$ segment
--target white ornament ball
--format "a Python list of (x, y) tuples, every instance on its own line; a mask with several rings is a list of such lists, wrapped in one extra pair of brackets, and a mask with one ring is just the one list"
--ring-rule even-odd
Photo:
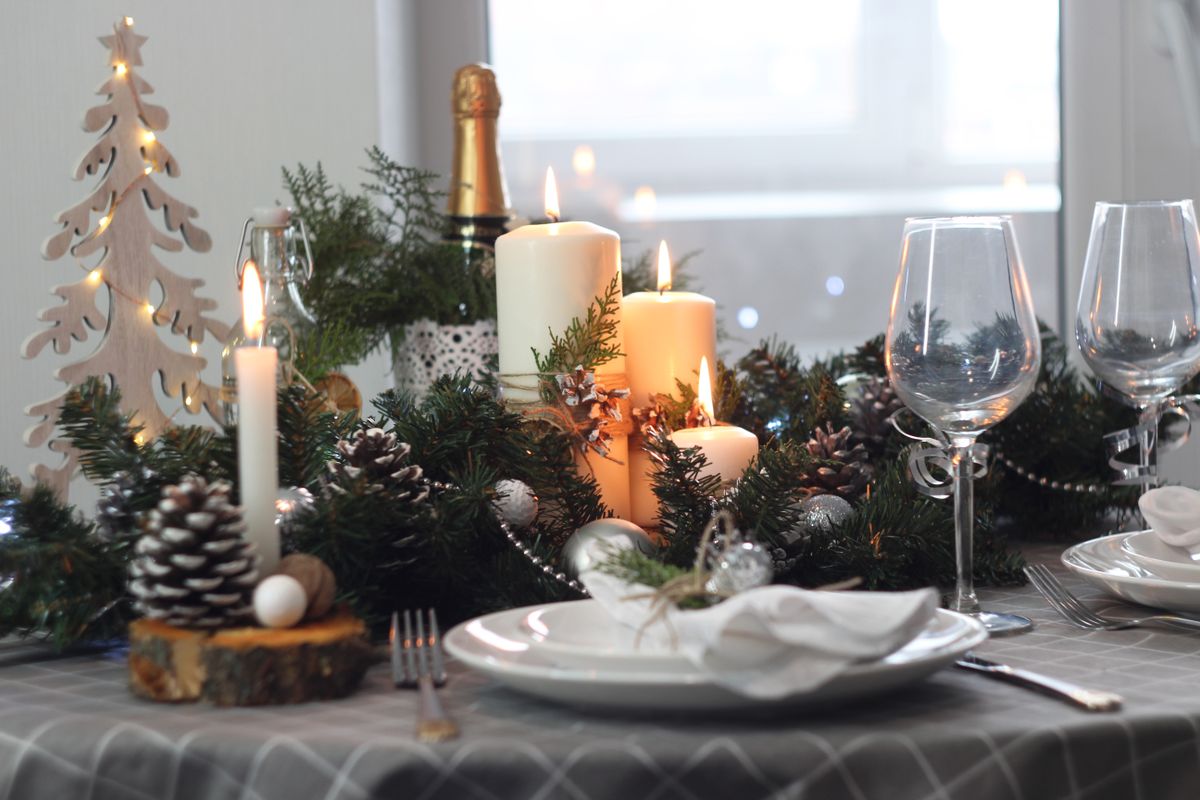
[(303, 618), (307, 610), (308, 600), (303, 587), (298, 580), (288, 575), (277, 574), (268, 577), (259, 583), (255, 590), (253, 598), (253, 606), (256, 617), (263, 626), (273, 628), (285, 628), (293, 626)]
[(830, 532), (834, 527), (845, 523), (853, 515), (853, 508), (850, 503), (840, 496), (829, 494), (822, 494), (807, 498), (800, 505), (801, 510), (805, 512), (803, 523), (806, 528), (815, 531)]
[(515, 479), (505, 479), (495, 483), (493, 487), (497, 495), (493, 504), (500, 516), (513, 528), (523, 529), (532, 525), (538, 515), (539, 503), (538, 497), (526, 483)]
[(603, 518), (585, 524), (569, 537), (563, 548), (562, 555), (563, 572), (575, 578), (608, 558), (611, 551), (620, 548), (635, 548), (647, 555), (654, 555), (657, 547), (646, 532), (634, 523), (616, 518)]

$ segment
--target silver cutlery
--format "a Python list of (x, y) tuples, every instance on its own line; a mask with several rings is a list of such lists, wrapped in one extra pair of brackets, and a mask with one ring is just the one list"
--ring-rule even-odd
[(404, 610), (402, 631), (398, 613), (393, 613), (391, 624), (391, 660), (394, 684), (398, 687), (417, 688), (420, 694), (418, 706), (417, 739), (423, 742), (439, 742), (459, 737), (459, 729), (446, 713), (434, 688), (446, 683), (446, 677), (441, 639), (435, 611), (430, 608), (427, 613), (420, 610), (415, 611), (416, 622), (414, 633), (413, 611)]
[(1065, 681), (985, 659), (968, 652), (955, 663), (957, 667), (979, 673), (992, 678), (1033, 690), (1056, 699), (1062, 700), (1090, 712), (1106, 712), (1120, 710), (1124, 698), (1111, 692), (1083, 688)]
[(1114, 631), (1155, 624), (1200, 630), (1200, 620), (1169, 614), (1155, 614), (1129, 619), (1102, 616), (1088, 607), (1077, 597), (1069, 591), (1045, 565), (1029, 565), (1023, 570), (1030, 581), (1051, 607), (1076, 627), (1092, 630)]

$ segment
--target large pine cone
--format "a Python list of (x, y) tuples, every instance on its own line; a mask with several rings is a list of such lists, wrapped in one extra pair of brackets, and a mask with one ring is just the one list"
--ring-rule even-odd
[(859, 397), (852, 402), (852, 414), (854, 426), (854, 440), (866, 446), (869, 452), (874, 455), (881, 455), (885, 452), (887, 440), (894, 431), (889, 421), (893, 414), (905, 406), (897, 395), (888, 379), (873, 377), (863, 385)]
[(337, 442), (339, 457), (329, 463), (329, 469), (333, 479), (329, 487), (340, 493), (360, 492), (364, 494), (386, 492), (399, 502), (415, 504), (425, 502), (429, 495), (429, 486), (424, 482), (422, 469), (416, 464), (406, 464), (411, 448), (409, 444), (397, 441), (396, 435), (376, 427), (358, 431), (349, 438)]
[(847, 426), (838, 431), (834, 431), (831, 423), (826, 422), (826, 429), (816, 428), (805, 446), (813, 460), (812, 469), (801, 479), (801, 487), (807, 496), (822, 494), (836, 494), (852, 502), (862, 494), (870, 477), (870, 467), (867, 461), (867, 451), (861, 443), (850, 445), (851, 429)]
[(164, 487), (159, 505), (148, 513), (131, 567), (130, 590), (136, 598), (135, 607), (147, 617), (185, 628), (211, 628), (246, 623), (252, 612), (252, 593), (257, 581), (258, 555), (244, 537), (245, 525), (241, 509), (230, 502), (231, 484), (222, 480), (209, 485), (202, 477), (189, 475), (177, 485)]

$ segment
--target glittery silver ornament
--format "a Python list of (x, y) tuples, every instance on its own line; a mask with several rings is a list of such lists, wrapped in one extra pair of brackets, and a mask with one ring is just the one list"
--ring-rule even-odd
[(829, 494), (821, 494), (806, 498), (800, 505), (800, 509), (805, 513), (801, 524), (810, 531), (830, 532), (836, 526), (844, 524), (853, 514), (853, 509), (850, 503), (840, 496)]
[(281, 487), (277, 492), (275, 503), (276, 514), (275, 519), (276, 528), (282, 533), (286, 533), (296, 517), (312, 509), (314, 504), (314, 498), (310, 491), (302, 487), (291, 486), (293, 487)]
[(493, 504), (496, 510), (509, 525), (519, 529), (527, 528), (535, 522), (539, 509), (539, 499), (530, 487), (522, 481), (514, 479), (504, 479), (495, 483), (493, 489), (496, 494)]
[(619, 548), (635, 548), (647, 555), (654, 555), (657, 548), (647, 533), (633, 522), (615, 518), (603, 518), (583, 525), (569, 537), (562, 550), (562, 570), (571, 577), (578, 577), (581, 573), (606, 560), (610, 551)]
[(722, 594), (733, 594), (769, 584), (774, 574), (771, 554), (758, 542), (744, 540), (734, 542), (721, 551), (715, 562), (711, 567), (711, 575), (705, 587), (710, 591)]

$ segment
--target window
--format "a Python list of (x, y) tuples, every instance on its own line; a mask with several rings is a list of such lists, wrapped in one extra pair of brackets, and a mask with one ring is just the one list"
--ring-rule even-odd
[(1035, 0), (911, 0), (902, 4), (881, 0), (745, 0), (741, 3), (695, 0), (685, 5), (628, 0), (490, 0), (491, 53), (504, 98), (500, 135), (514, 204), (528, 216), (541, 207), (541, 178), (548, 164), (560, 175), (564, 213), (610, 226), (622, 234), (626, 255), (636, 255), (666, 238), (676, 253), (700, 249), (694, 272), (703, 289), (719, 301), (725, 329), (745, 341), (722, 348), (739, 355), (745, 342), (776, 333), (814, 352), (850, 346), (884, 329), (903, 216), (918, 214), (1013, 212), (1041, 316), (1055, 322), (1058, 302), (1058, 3)]

